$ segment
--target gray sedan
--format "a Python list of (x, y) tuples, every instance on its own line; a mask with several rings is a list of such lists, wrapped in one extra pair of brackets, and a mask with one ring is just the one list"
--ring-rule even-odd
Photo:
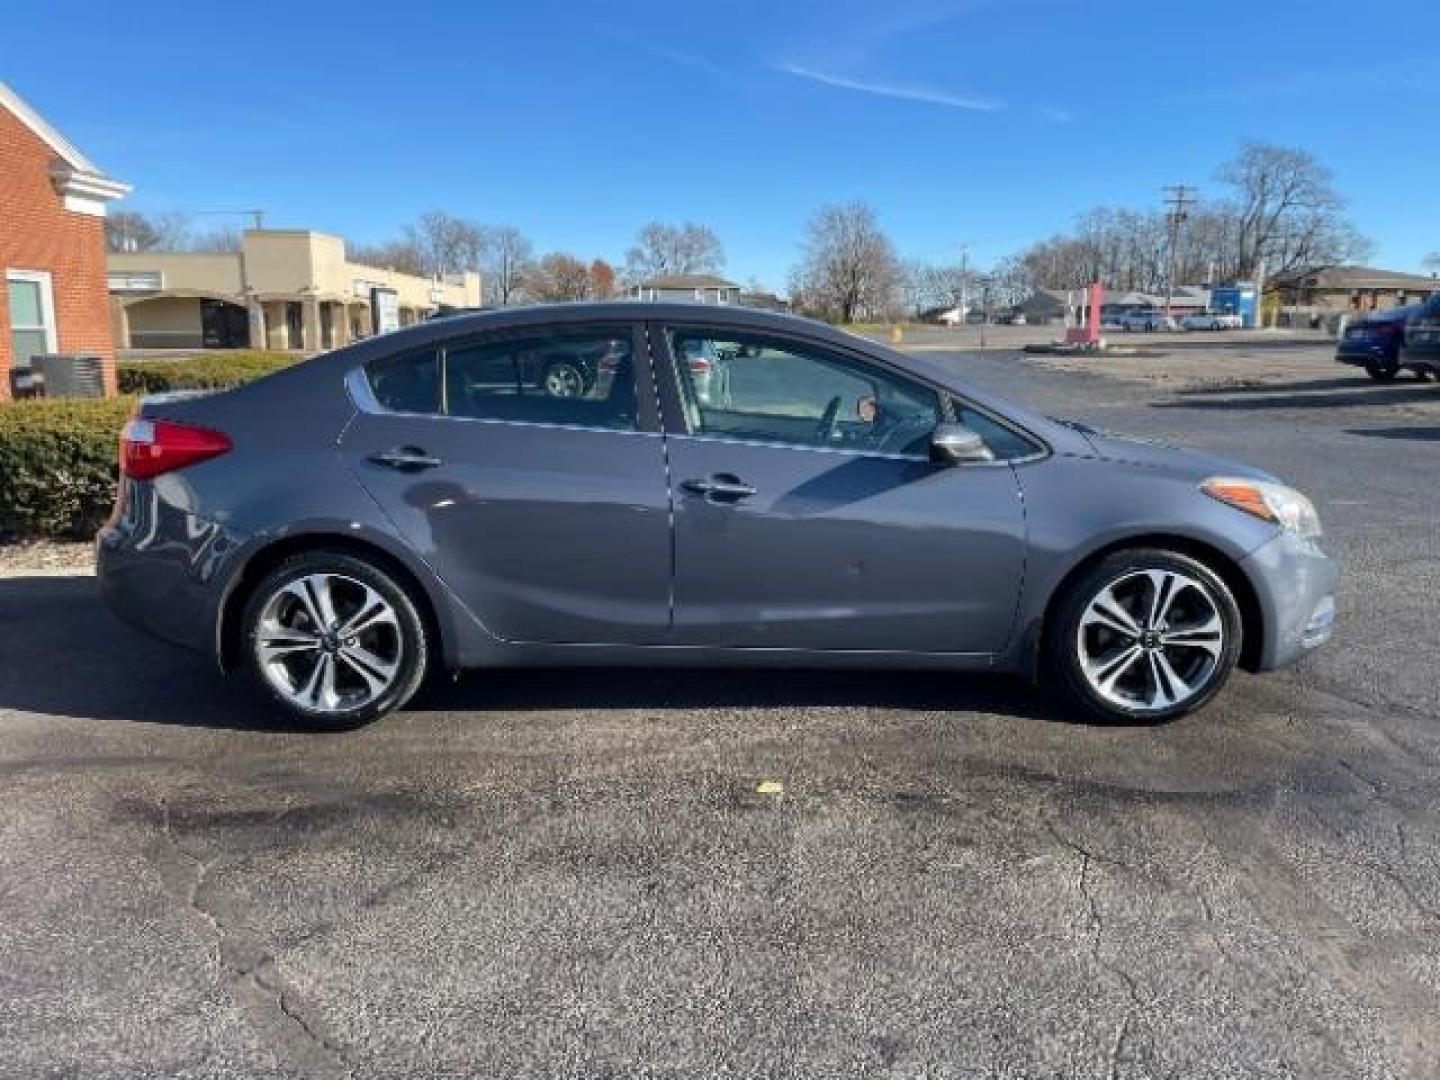
[[(947, 370), (809, 321), (752, 311), (654, 303), (498, 310), (423, 324), (340, 349), (230, 392), (145, 400), (123, 435), (119, 502), (98, 539), (99, 575), (110, 605), (136, 626), (213, 656), (223, 670), (242, 673), (268, 702), (313, 726), (354, 726), (405, 705), (429, 672), (517, 665), (879, 666), (1024, 673), (1044, 682), (1080, 714), (1103, 721), (1162, 721), (1209, 702), (1237, 664), (1257, 671), (1292, 663), (1331, 636), (1337, 570), (1321, 549), (1318, 516), (1305, 497), (1257, 469), (1044, 418), (967, 385)], [(533, 374), (568, 355), (600, 376), (558, 392)], [(697, 386), (695, 357), (730, 356), (724, 395)]]

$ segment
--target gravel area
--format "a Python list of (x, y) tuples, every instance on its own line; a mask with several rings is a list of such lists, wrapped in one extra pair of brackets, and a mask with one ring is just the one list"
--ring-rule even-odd
[(39, 541), (0, 543), (0, 578), (8, 578), (41, 575), (77, 575), (94, 574), (94, 547), (89, 541), (73, 542)]

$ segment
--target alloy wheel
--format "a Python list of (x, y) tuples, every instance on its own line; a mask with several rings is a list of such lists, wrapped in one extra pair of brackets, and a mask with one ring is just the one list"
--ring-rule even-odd
[(1170, 569), (1147, 569), (1124, 573), (1099, 589), (1082, 610), (1076, 640), (1081, 670), (1092, 691), (1109, 703), (1131, 713), (1158, 713), (1179, 707), (1206, 691), (1220, 669), (1226, 645), (1226, 628), (1218, 602), (1207, 585), (1195, 577)]
[(264, 678), (277, 693), (302, 711), (321, 713), (349, 712), (366, 707), (391, 690), (401, 671), (404, 646), (398, 615), (392, 605), (374, 589), (353, 577), (329, 573), (314, 573), (291, 580), (275, 590), (262, 608), (254, 640), (257, 664)]
[(573, 398), (582, 396), (584, 392), (584, 377), (582, 371), (570, 364), (556, 364), (547, 370), (545, 376), (545, 389), (550, 396), (560, 398)]

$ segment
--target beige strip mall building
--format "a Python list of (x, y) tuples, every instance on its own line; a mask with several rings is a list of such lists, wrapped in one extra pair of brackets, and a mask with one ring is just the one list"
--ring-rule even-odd
[(348, 262), (343, 239), (313, 230), (267, 230), (244, 231), (240, 252), (162, 252), (110, 253), (107, 264), (112, 326), (118, 349), (223, 348), (317, 351), (341, 346), (353, 340), (417, 322), (439, 309), (475, 307), (481, 304), (481, 277), (473, 273), (434, 279)]

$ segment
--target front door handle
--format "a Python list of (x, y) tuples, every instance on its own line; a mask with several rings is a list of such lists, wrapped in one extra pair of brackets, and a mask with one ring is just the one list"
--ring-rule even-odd
[(393, 450), (372, 455), (368, 459), (371, 463), (403, 471), (417, 471), (437, 467), (443, 463), (442, 459), (430, 455), (418, 447), (404, 446)]
[(744, 482), (732, 474), (718, 473), (707, 479), (691, 479), (683, 481), (680, 486), (689, 493), (701, 496), (712, 502), (734, 502), (754, 496), (758, 491), (755, 487)]

